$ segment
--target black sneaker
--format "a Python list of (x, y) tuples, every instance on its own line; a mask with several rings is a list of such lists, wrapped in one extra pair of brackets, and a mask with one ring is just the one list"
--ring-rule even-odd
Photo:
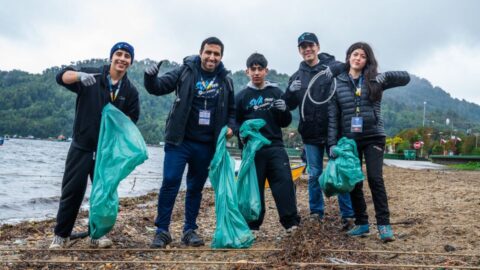
[(323, 221), (323, 215), (321, 215), (318, 213), (311, 213), (309, 217), (309, 219), (310, 221), (322, 223)]
[(164, 248), (173, 241), (172, 240), (170, 233), (162, 231), (156, 234), (150, 246), (152, 248)]
[(353, 218), (342, 218), (342, 226), (341, 230), (344, 231), (348, 231), (352, 229), (355, 225), (355, 219)]
[(204, 244), (204, 242), (202, 238), (192, 229), (191, 229), (184, 232), (181, 240), (185, 245), (190, 246), (196, 247), (205, 245)]

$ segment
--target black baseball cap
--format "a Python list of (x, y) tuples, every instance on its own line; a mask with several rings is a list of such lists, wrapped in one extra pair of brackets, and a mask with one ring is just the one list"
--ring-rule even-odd
[(298, 39), (298, 46), (305, 42), (319, 44), (317, 36), (314, 33), (306, 32), (302, 34), (301, 34)]

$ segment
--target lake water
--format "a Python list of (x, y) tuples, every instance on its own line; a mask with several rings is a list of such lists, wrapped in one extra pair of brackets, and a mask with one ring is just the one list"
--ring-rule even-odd
[[(54, 218), (58, 209), (58, 204), (61, 192), (61, 185), (65, 162), (70, 143), (38, 140), (9, 139), (0, 148), (0, 223), (14, 223), (29, 219), (35, 219)], [(159, 189), (162, 178), (164, 150), (159, 147), (148, 147), (149, 159), (139, 166), (125, 179), (119, 185), (118, 192), (120, 197), (130, 197), (139, 196)], [(90, 181), (82, 207), (88, 207), (88, 199), (91, 186)], [(184, 189), (185, 179), (181, 185)]]

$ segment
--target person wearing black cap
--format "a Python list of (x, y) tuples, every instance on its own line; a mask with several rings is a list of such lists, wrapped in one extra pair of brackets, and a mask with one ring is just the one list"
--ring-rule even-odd
[[(134, 57), (134, 48), (126, 42), (119, 42), (112, 47), (110, 53), (110, 64), (99, 68), (85, 67), (78, 69), (68, 67), (59, 72), (56, 77), (57, 83), (71, 91), (77, 95), (75, 116), (73, 130), (73, 139), (67, 156), (62, 184), (61, 196), (57, 216), (57, 221), (54, 231), (55, 235), (49, 248), (53, 249), (68, 247), (71, 233), (87, 187), (88, 175), (93, 183), (95, 157), (100, 129), (101, 115), (104, 106), (111, 103), (129, 117), (134, 122), (138, 121), (140, 110), (138, 92), (127, 76), (127, 70), (132, 65)], [(104, 248), (112, 245), (112, 241), (105, 237), (98, 239), (90, 239), (90, 246)]]
[[(336, 61), (334, 56), (326, 53), (320, 53), (320, 45), (317, 37), (314, 33), (306, 32), (298, 36), (298, 50), (303, 59), (298, 70), (290, 77), (287, 89), (285, 93), (284, 98), (290, 110), (299, 109), (300, 119), (298, 129), (305, 147), (309, 177), (309, 196), (310, 218), (313, 220), (322, 221), (324, 214), (324, 201), (322, 191), (320, 187), (318, 179), (323, 171), (323, 157), (327, 147), (328, 115), (328, 100), (330, 96), (330, 89), (332, 78), (345, 70), (345, 64)], [(346, 230), (353, 226), (353, 219), (354, 214), (352, 208), (349, 194), (339, 194), (338, 199), (342, 220), (342, 229)]]
[(173, 241), (169, 229), (173, 209), (187, 163), (188, 171), (186, 178), (185, 219), (181, 241), (188, 246), (199, 246), (204, 245), (204, 241), (196, 231), (198, 227), (196, 221), (199, 212), (202, 196), (202, 191), (208, 175), (208, 168), (214, 155), (216, 143), (221, 130), (224, 126), (228, 125), (227, 137), (232, 137), (235, 124), (235, 111), (233, 83), (221, 60), (223, 56), (224, 45), (217, 37), (211, 37), (204, 40), (201, 44), (199, 55), (188, 56), (184, 60), (183, 65), (158, 77), (159, 64), (154, 63), (145, 69), (144, 82), (145, 87), (150, 94), (159, 96), (168, 94), (175, 91), (176, 97), (165, 126), (165, 150), (163, 178), (158, 198), (157, 215), (155, 222), (157, 229), (151, 245), (152, 248), (164, 248)]
[[(247, 85), (247, 87), (238, 93), (235, 98), (236, 110), (236, 118), (238, 129), (246, 120), (255, 119), (265, 119), (266, 125), (260, 129), (260, 133), (266, 138), (271, 141), (271, 145), (266, 145), (259, 149), (255, 156), (255, 163), (260, 193), (261, 205), (261, 210), (259, 219), (248, 224), (251, 230), (258, 231), (264, 219), (265, 211), (265, 202), (264, 195), (266, 179), (268, 179), (277, 209), (281, 224), (286, 229), (287, 233), (293, 232), (300, 223), (300, 218), (297, 211), (295, 193), (290, 167), (289, 159), (283, 143), (281, 128), (286, 127), (291, 123), (292, 119), (291, 113), (288, 109), (285, 102), (281, 97), (284, 92), (278, 88), (277, 84), (267, 81), (266, 77), (268, 73), (268, 60), (261, 54), (257, 53), (253, 53), (246, 61), (247, 68), (246, 72), (251, 81)], [(248, 138), (240, 138), (242, 140), (248, 140)], [(244, 147), (240, 142), (240, 148)]]

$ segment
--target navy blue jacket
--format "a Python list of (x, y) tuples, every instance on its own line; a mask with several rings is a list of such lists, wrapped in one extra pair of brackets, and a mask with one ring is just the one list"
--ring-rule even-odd
[[(166, 122), (165, 131), (165, 141), (170, 144), (179, 145), (183, 142), (194, 95), (195, 83), (199, 80), (200, 76), (196, 61), (199, 56), (189, 56), (184, 59), (183, 65), (158, 77), (144, 74), (144, 84), (147, 91), (151, 94), (159, 96), (168, 94), (175, 91), (176, 98), (173, 104)], [(215, 111), (215, 118), (212, 122), (215, 130), (214, 143), (215, 143), (222, 128), (226, 125), (233, 129), (235, 128), (235, 109), (233, 83), (230, 77), (226, 75), (230, 72), (223, 68), (217, 74), (221, 89), (219, 94), (217, 107)]]
[[(312, 102), (306, 95), (306, 91), (309, 83), (314, 76), (321, 71), (325, 70), (328, 65), (334, 74), (339, 74), (345, 70), (345, 65), (335, 60), (335, 57), (326, 53), (318, 54), (319, 62), (316, 66), (311, 67), (302, 60), (298, 71), (291, 76), (285, 93), (284, 98), (290, 110), (295, 110), (298, 106), (300, 115), (300, 119), (297, 131), (301, 134), (303, 142), (307, 144), (326, 144), (328, 131), (328, 103), (317, 105)], [(311, 87), (311, 97), (318, 102), (327, 100), (329, 96), (332, 79), (322, 74)], [(295, 80), (300, 80), (302, 83), (301, 90), (294, 92), (289, 91), (290, 84)]]

